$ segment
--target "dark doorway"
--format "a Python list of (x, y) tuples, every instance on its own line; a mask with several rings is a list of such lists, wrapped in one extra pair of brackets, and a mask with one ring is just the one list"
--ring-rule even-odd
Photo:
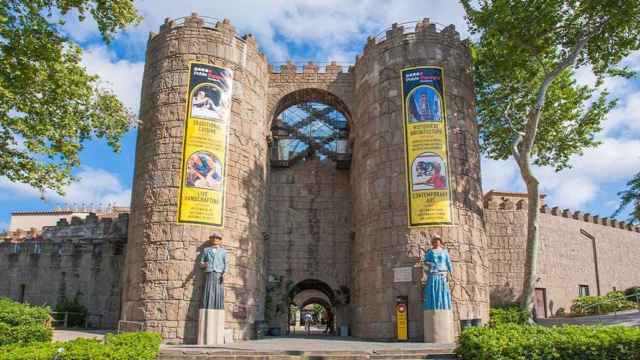
[(547, 318), (546, 292), (546, 288), (536, 288), (535, 290), (534, 307), (536, 318)]
[(19, 293), (19, 297), (18, 301), (21, 303), (24, 303), (25, 299), (26, 288), (26, 284), (21, 284), (20, 287)]

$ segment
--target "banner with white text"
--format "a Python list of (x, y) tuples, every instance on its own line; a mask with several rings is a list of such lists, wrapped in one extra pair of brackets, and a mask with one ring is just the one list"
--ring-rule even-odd
[(414, 67), (401, 70), (406, 163), (409, 227), (424, 226), (446, 225), (452, 223), (451, 196), (448, 163), (448, 151), (443, 69), (438, 67)]
[(197, 63), (190, 63), (189, 89), (187, 97), (187, 103), (184, 139), (178, 213), (178, 222), (203, 224), (223, 227), (226, 153), (227, 149), (227, 136), (230, 118), (233, 74), (231, 70), (207, 64)]

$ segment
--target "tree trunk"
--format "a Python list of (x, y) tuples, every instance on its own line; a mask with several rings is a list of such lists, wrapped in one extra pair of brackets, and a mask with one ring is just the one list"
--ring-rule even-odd
[(531, 174), (521, 174), (527, 186), (528, 196), (528, 208), (527, 239), (525, 270), (520, 308), (531, 313), (533, 309), (533, 298), (537, 277), (538, 259), (539, 237), (539, 204), (540, 200), (539, 193), (539, 181)]

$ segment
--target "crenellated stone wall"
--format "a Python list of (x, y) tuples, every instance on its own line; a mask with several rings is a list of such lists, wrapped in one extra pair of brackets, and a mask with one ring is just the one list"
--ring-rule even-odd
[(57, 226), (45, 227), (40, 236), (18, 243), (0, 242), (0, 297), (6, 297), (36, 305), (47, 305), (53, 309), (58, 302), (65, 297), (70, 300), (77, 296), (80, 303), (88, 308), (88, 326), (111, 329), (116, 328), (119, 318), (121, 285), (120, 280), (127, 237), (128, 214), (122, 214), (117, 218), (98, 218), (91, 213), (86, 219), (72, 218), (70, 224), (64, 219), (58, 222)]
[[(620, 290), (640, 285), (640, 273), (632, 269), (640, 269), (640, 228), (623, 222), (576, 211), (543, 205), (540, 209), (540, 243), (538, 280), (535, 288), (545, 289), (547, 316), (555, 315), (559, 309), (569, 312), (572, 301), (579, 295), (579, 285), (588, 286), (591, 295), (605, 294), (615, 289)], [(489, 192), (485, 198), (485, 210), (486, 230), (489, 241), (489, 252), (491, 299), (492, 304), (510, 303), (517, 300), (521, 294), (523, 285), (527, 227), (527, 205), (526, 194), (500, 193)]]

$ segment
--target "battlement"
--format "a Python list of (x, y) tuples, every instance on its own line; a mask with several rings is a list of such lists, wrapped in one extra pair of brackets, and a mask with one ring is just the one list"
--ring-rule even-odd
[(257, 48), (257, 43), (253, 34), (246, 34), (241, 36), (237, 34), (236, 29), (231, 23), (229, 19), (222, 19), (205, 16), (201, 16), (194, 12), (189, 16), (173, 19), (166, 17), (164, 23), (160, 26), (159, 33), (151, 32), (149, 35), (149, 42), (160, 33), (173, 31), (178, 28), (206, 29), (216, 31)]
[(294, 62), (290, 60), (289, 61), (283, 62), (270, 63), (268, 66), (269, 72), (273, 74), (315, 74), (319, 73), (334, 74), (338, 74), (343, 73), (352, 71), (352, 64), (334, 61), (326, 62), (315, 62), (311, 61), (307, 62)]
[[(580, 211), (573, 211), (567, 208), (563, 209), (557, 206), (551, 207), (543, 203), (539, 209), (540, 213), (552, 215), (574, 220), (587, 222), (640, 233), (640, 226), (636, 226), (630, 223), (607, 217), (602, 217), (588, 213), (584, 213)], [(528, 203), (525, 193), (504, 193), (491, 191), (485, 195), (484, 208), (488, 210), (522, 211), (526, 211), (528, 207)], [(503, 195), (508, 195), (495, 199), (496, 195)]]
[(356, 57), (356, 63), (361, 58), (366, 56), (370, 52), (378, 49), (385, 50), (389, 47), (393, 47), (400, 43), (404, 43), (419, 40), (426, 40), (430, 39), (453, 46), (459, 46), (468, 47), (468, 40), (461, 41), (459, 32), (455, 28), (453, 24), (446, 26), (433, 22), (429, 18), (425, 18), (419, 21), (410, 21), (399, 23), (395, 23), (373, 36), (369, 36), (366, 41), (362, 55)]
[(129, 213), (118, 213), (117, 218), (109, 217), (100, 217), (95, 213), (91, 212), (84, 219), (76, 216), (73, 216), (69, 222), (67, 219), (63, 218), (58, 221), (55, 227), (45, 227), (45, 229), (53, 228), (57, 227), (76, 226), (89, 225), (104, 224), (106, 225), (111, 224), (115, 221), (116, 222), (128, 222), (129, 217)]

